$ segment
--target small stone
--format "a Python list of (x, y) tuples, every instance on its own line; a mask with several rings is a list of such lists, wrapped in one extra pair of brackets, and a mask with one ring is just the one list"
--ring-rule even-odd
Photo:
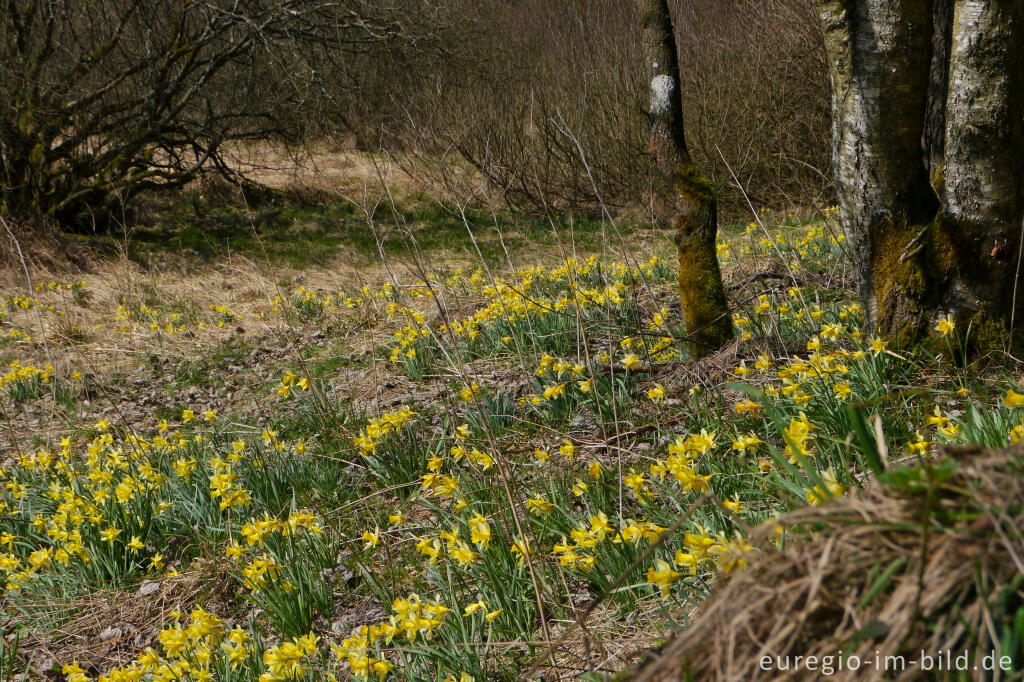
[(99, 636), (100, 640), (105, 642), (114, 638), (118, 638), (122, 635), (122, 631), (120, 628), (112, 627), (107, 627)]
[(139, 587), (139, 594), (143, 596), (147, 596), (154, 593), (158, 591), (160, 587), (159, 583), (152, 581), (146, 581)]

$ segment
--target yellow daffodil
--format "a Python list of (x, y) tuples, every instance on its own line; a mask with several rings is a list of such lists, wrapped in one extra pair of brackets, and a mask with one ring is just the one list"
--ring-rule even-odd
[(939, 319), (936, 324), (935, 328), (943, 337), (953, 332), (955, 328), (955, 324), (951, 315), (947, 314), (946, 316)]
[(831, 468), (819, 474), (825, 486), (824, 491), (820, 485), (814, 485), (811, 489), (807, 491), (806, 496), (808, 503), (815, 506), (830, 498), (840, 497), (846, 492), (846, 488), (842, 484), (838, 483), (833, 470)]
[(656, 383), (653, 387), (648, 390), (647, 394), (649, 399), (655, 402), (659, 402), (663, 401), (666, 395), (666, 391), (661, 385)]
[(649, 567), (647, 573), (647, 580), (648, 584), (657, 586), (662, 597), (667, 597), (672, 584), (682, 577), (682, 573), (675, 571), (664, 559), (656, 559), (654, 567)]

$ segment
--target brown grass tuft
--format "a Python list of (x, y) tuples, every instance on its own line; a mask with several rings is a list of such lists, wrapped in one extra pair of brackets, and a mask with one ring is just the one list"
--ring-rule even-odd
[[(702, 680), (777, 680), (820, 679), (821, 671), (761, 669), (762, 656), (835, 656), (841, 651), (865, 661), (887, 656), (905, 656), (906, 670), (888, 674), (873, 665), (834, 673), (833, 680), (913, 679), (925, 675), (916, 664), (921, 652), (970, 651), (976, 658), (1000, 649), (1000, 621), (1007, 608), (996, 603), (1000, 596), (1008, 599), (1010, 619), (1022, 604), (1019, 575), (1024, 574), (1024, 479), (1021, 475), (1023, 449), (985, 453), (966, 448), (951, 454), (960, 461), (946, 480), (936, 480), (943, 469), (914, 467), (910, 476), (933, 474), (931, 482), (894, 484), (875, 482), (860, 493), (821, 506), (801, 509), (778, 520), (792, 530), (783, 549), (776, 549), (776, 524), (764, 524), (754, 535), (758, 552), (751, 555), (751, 566), (720, 586), (697, 614), (694, 621), (629, 677), (634, 682), (687, 679)], [(974, 679), (992, 679), (993, 672), (973, 672)], [(929, 679), (944, 679), (933, 670)]]

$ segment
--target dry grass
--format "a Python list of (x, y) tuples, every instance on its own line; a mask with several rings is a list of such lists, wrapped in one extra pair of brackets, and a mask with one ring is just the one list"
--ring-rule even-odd
[(304, 195), (343, 196), (354, 200), (365, 199), (386, 192), (399, 196), (424, 195), (451, 200), (456, 197), (451, 190), (456, 187), (462, 192), (470, 192), (481, 198), (489, 193), (480, 173), (464, 162), (449, 159), (443, 162), (414, 153), (396, 155), (388, 152), (371, 153), (357, 150), (350, 139), (334, 142), (320, 142), (290, 149), (268, 143), (237, 146), (229, 153), (229, 163), (252, 181), (273, 189), (298, 192)]
[(46, 611), (58, 625), (50, 631), (23, 636), (21, 651), (32, 652), (32, 667), (36, 674), (50, 669), (55, 662), (77, 659), (84, 668), (97, 672), (132, 661), (144, 647), (156, 645), (156, 636), (174, 612), (187, 612), (201, 600), (213, 608), (230, 602), (231, 596), (224, 592), (222, 582), (201, 577), (199, 571), (191, 571), (172, 578), (161, 579), (158, 585), (147, 581), (123, 591), (99, 591), (69, 602), (56, 598), (49, 603), (37, 602), (23, 605), (43, 617)]
[[(776, 523), (765, 524), (755, 534), (761, 554), (752, 560), (753, 567), (720, 586), (700, 610), (693, 623), (648, 660), (631, 678), (634, 682), (683, 679), (708, 680), (773, 680), (820, 679), (820, 671), (762, 669), (761, 657), (834, 656), (841, 651), (865, 661), (888, 656), (905, 656), (907, 661), (917, 660), (920, 652), (971, 651), (979, 657), (999, 649), (994, 600), (1009, 589), (1009, 599), (1019, 604), (1022, 596), (1014, 579), (1023, 571), (1024, 481), (1021, 476), (1021, 450), (990, 452), (966, 449), (956, 453), (960, 464), (946, 481), (902, 486), (874, 483), (856, 494), (822, 506), (804, 508), (779, 519), (779, 524), (795, 529), (782, 550), (776, 549)], [(856, 671), (836, 671), (834, 680), (872, 680), (890, 678), (883, 670), (865, 666)], [(900, 679), (920, 678), (922, 671), (908, 663), (906, 671), (891, 676)], [(974, 679), (989, 679), (992, 674), (975, 670)]]

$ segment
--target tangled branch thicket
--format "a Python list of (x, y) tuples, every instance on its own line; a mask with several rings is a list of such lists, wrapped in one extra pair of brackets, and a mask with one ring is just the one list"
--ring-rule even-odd
[[(517, 4), (487, 2), (479, 20), (490, 29), (480, 53), (487, 56), (445, 76), (429, 78), (429, 92), (422, 89), (401, 97), (417, 127), (396, 129), (407, 147), (438, 152), (455, 151), (471, 161), (514, 205), (534, 209), (570, 209), (585, 215), (598, 215), (599, 207), (585, 163), (589, 165), (604, 201), (619, 208), (641, 209), (649, 200), (652, 171), (647, 139), (649, 83), (640, 45), (635, 3), (528, 0)], [(687, 135), (697, 164), (708, 171), (729, 215), (747, 211), (747, 204), (729, 169), (757, 205), (831, 203), (828, 73), (816, 17), (805, 0), (701, 2), (674, 1)], [(372, 120), (367, 116), (352, 116), (353, 120)]]
[(247, 168), (232, 154), (243, 141), (297, 142), (324, 133), (318, 122), (342, 116), (333, 102), (349, 93), (353, 80), (343, 62), (367, 52), (436, 50), (437, 33), (447, 28), (429, 3), (407, 3), (400, 12), (365, 0), (350, 0), (340, 6), (318, 0), (149, 2), (140, 0), (4, 0), (0, 18), (0, 160), (0, 210), (21, 217), (51, 216), (67, 228), (96, 228), (98, 208), (109, 210), (145, 190), (177, 188), (213, 172), (237, 182)]
[[(648, 199), (651, 174), (646, 142), (647, 82), (637, 43), (638, 24), (633, 3), (529, 0), (519, 3), (418, 0), (395, 8), (363, 0), (329, 3), (313, 0), (172, 3), (110, 0), (4, 0), (0, 33), (0, 186), (3, 211), (21, 217), (51, 216), (67, 229), (102, 229), (105, 213), (119, 213), (124, 203), (145, 190), (177, 188), (214, 173), (239, 182), (261, 159), (245, 152), (255, 142), (297, 146), (341, 139), (365, 151), (390, 150), (421, 160), (454, 154), (474, 166), (499, 198), (523, 208), (598, 214), (600, 197), (614, 209), (642, 209)], [(693, 152), (722, 193), (724, 207), (746, 208), (737, 184), (742, 184), (757, 205), (830, 203), (827, 71), (817, 24), (806, 0), (734, 1), (711, 4), (680, 0), (675, 6)]]

